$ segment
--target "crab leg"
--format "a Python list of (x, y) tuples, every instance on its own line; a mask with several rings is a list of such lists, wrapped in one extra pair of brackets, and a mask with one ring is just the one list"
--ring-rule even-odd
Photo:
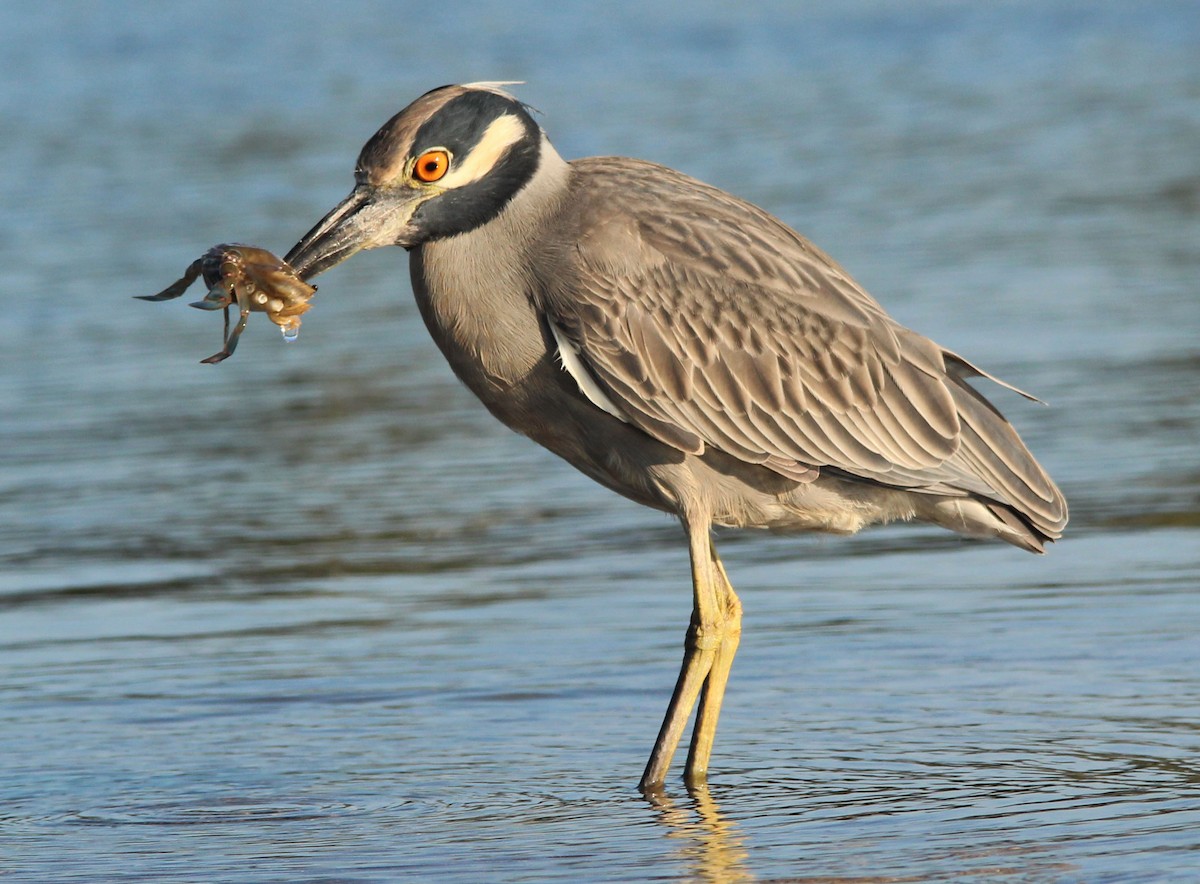
[(154, 295), (146, 296), (133, 296), (139, 299), (150, 301), (162, 301), (179, 297), (195, 280), (201, 274), (203, 257), (193, 262), (187, 269), (182, 277), (164, 290)]
[(228, 327), (228, 306), (226, 309), (225, 346), (220, 352), (200, 361), (203, 364), (216, 364), (231, 356), (237, 347), (238, 339), (246, 327), (251, 308), (247, 306), (241, 309), (239, 320), (230, 334)]

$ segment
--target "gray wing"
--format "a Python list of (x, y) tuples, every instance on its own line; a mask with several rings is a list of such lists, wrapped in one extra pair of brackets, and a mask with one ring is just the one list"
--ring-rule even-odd
[(573, 162), (576, 205), (588, 205), (571, 262), (574, 282), (567, 296), (549, 297), (548, 312), (595, 381), (630, 422), (664, 442), (696, 454), (708, 446), (806, 482), (825, 468), (884, 484), (950, 494), (980, 494), (1040, 515), (1036, 521), (1051, 524), (1064, 518), (1060, 495), (1000, 414), (963, 380), (981, 371), (923, 337), (895, 323), (835, 262), (774, 217), (732, 196), (663, 167), (618, 157)]

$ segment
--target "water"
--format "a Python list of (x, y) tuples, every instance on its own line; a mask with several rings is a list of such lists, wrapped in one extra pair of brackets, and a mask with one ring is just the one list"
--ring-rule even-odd
[[(1194, 881), (1200, 862), (1200, 671), (1197, 285), (1200, 263), (1200, 11), (1191, 3), (855, 3), (507, 5), (459, 7), (357, 2), (254, 9), (216, 0), (174, 4), (135, 16), (117, 4), (12, 4), (0, 16), (0, 292), (0, 796), (0, 871), (11, 881)], [(158, 291), (213, 242), (248, 241), (282, 253), (349, 189), (356, 150), (383, 120), (428, 87), (478, 79), (519, 79), (564, 156), (614, 152), (662, 160), (767, 205), (828, 249), (902, 320), (1051, 403), (1046, 408), (994, 391), (1073, 504), (1069, 535), (1043, 558), (905, 525), (846, 540), (727, 534), (718, 539), (748, 612), (707, 794), (691, 797), (673, 780), (665, 803), (648, 803), (634, 789), (674, 678), (689, 603), (684, 542), (670, 520), (617, 499), (498, 425), (455, 382), (420, 326), (400, 251), (363, 254), (323, 277), (301, 341), (288, 347), (255, 315), (234, 358), (216, 367), (198, 364), (220, 341), (214, 315), (129, 298)]]

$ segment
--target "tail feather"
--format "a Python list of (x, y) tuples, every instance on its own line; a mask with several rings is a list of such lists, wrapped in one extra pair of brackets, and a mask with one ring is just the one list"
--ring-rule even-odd
[(946, 359), (951, 389), (961, 423), (960, 448), (951, 458), (984, 481), (992, 491), (988, 494), (970, 493), (979, 506), (964, 506), (964, 501), (954, 498), (931, 501), (931, 516), (934, 521), (963, 532), (992, 534), (1024, 548), (1040, 553), (1046, 543), (1060, 538), (1068, 518), (1068, 508), (1062, 493), (1029, 451), (1013, 427), (987, 399), (966, 382), (965, 377), (983, 375), (981, 371), (957, 357)]

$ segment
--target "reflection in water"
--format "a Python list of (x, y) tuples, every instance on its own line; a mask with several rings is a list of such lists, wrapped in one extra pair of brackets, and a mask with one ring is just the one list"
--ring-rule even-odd
[[(1011, 879), (1022, 880), (1058, 880), (1061, 876), (1078, 870), (1074, 864), (1054, 860), (1052, 845), (1043, 843), (984, 845), (971, 848), (941, 849), (924, 844), (915, 851), (927, 854), (928, 868), (942, 868), (953, 871), (916, 873), (888, 872), (871, 854), (872, 838), (848, 844), (811, 844), (810, 857), (797, 856), (796, 865), (804, 868), (806, 857), (819, 869), (827, 864), (822, 855), (829, 850), (846, 858), (856, 857), (864, 872), (852, 875), (811, 872), (789, 875), (786, 880), (795, 884), (900, 884), (904, 882)], [(674, 854), (687, 871), (686, 880), (726, 884), (759, 880), (748, 866), (750, 852), (739, 826), (724, 815), (706, 785), (691, 788), (686, 803), (677, 802), (662, 790), (645, 794), (648, 802), (656, 812), (657, 820), (668, 829), (668, 837), (679, 844)]]
[(690, 788), (688, 806), (682, 806), (661, 790), (647, 793), (647, 800), (658, 813), (658, 820), (670, 830), (670, 837), (681, 840), (677, 856), (691, 871), (695, 880), (717, 884), (729, 884), (756, 880), (745, 866), (748, 854), (744, 846), (744, 836), (739, 833), (737, 826), (722, 814), (706, 785)]

